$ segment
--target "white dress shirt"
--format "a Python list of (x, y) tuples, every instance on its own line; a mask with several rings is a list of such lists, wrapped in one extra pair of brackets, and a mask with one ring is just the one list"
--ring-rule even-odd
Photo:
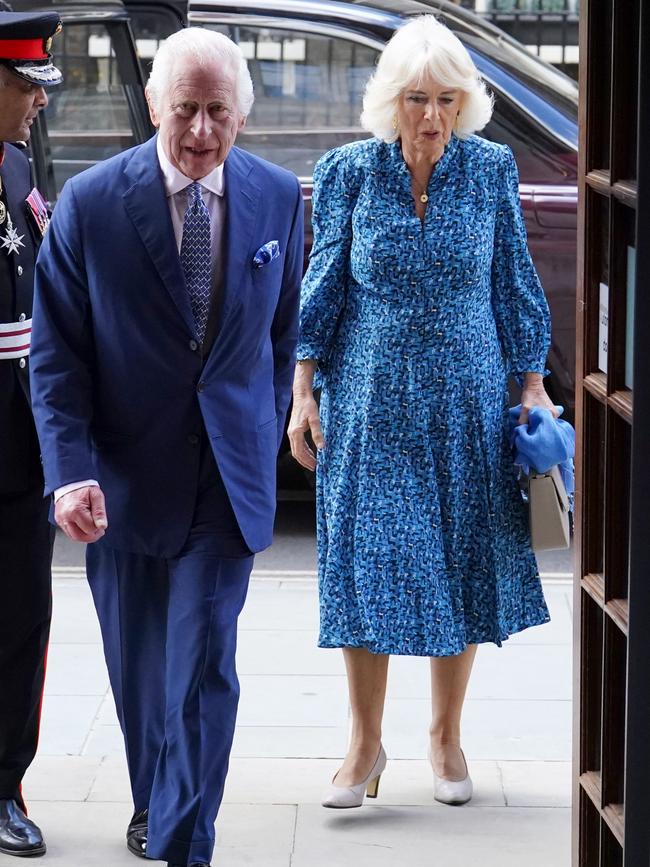
[[(215, 279), (220, 281), (222, 266), (223, 234), (225, 221), (224, 168), (222, 163), (200, 180), (203, 198), (210, 215), (212, 263)], [(187, 189), (193, 181), (181, 173), (170, 161), (165, 153), (159, 136), (157, 142), (157, 153), (171, 217), (177, 248), (180, 254), (185, 212), (187, 208)], [(94, 478), (68, 484), (56, 489), (54, 495), (54, 503), (66, 494), (83, 487), (100, 485)]]
[[(157, 139), (157, 152), (171, 215), (178, 251), (180, 252), (185, 212), (187, 208), (187, 188), (193, 181), (181, 173), (169, 160), (164, 152), (160, 137)], [(203, 198), (210, 215), (211, 229), (211, 245), (213, 265), (221, 259), (222, 240), (225, 218), (224, 179), (224, 169), (223, 164), (214, 169), (206, 176), (199, 180), (202, 190)]]

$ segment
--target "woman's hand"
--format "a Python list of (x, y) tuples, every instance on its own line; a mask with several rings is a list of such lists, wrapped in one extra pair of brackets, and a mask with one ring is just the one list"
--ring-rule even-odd
[(293, 405), (287, 433), (290, 442), (292, 455), (300, 465), (312, 471), (316, 470), (316, 457), (305, 441), (305, 433), (310, 432), (316, 448), (320, 450), (325, 448), (325, 443), (320, 422), (319, 409), (313, 395), (312, 385), (316, 362), (310, 360), (297, 365), (294, 379), (293, 398)]
[(525, 374), (521, 397), (521, 413), (519, 419), (519, 424), (527, 424), (529, 411), (535, 406), (550, 410), (554, 418), (558, 417), (559, 413), (544, 388), (542, 374), (529, 372)]

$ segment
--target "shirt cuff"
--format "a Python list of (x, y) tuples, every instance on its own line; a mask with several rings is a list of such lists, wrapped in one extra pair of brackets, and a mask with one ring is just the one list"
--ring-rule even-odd
[(95, 479), (90, 479), (67, 484), (54, 490), (54, 502), (56, 503), (62, 496), (80, 488), (90, 486), (95, 486), (99, 487), (99, 483)]
[(525, 365), (513, 373), (513, 375), (519, 387), (523, 387), (525, 376), (527, 372), (537, 373), (541, 374), (543, 378), (550, 375), (550, 371), (545, 367), (544, 363), (535, 363), (537, 362)]

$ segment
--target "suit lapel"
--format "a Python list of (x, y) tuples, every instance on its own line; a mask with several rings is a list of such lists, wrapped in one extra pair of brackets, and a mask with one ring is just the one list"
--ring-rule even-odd
[(153, 262), (162, 281), (191, 332), (195, 333), (196, 329), (175, 239), (172, 222), (156, 150), (156, 136), (136, 150), (126, 169), (126, 174), (134, 181), (123, 196), (125, 208)]
[(251, 178), (252, 164), (243, 151), (233, 147), (225, 162), (225, 227), (224, 250), (223, 295), (221, 319), (221, 330), (226, 326), (230, 315), (236, 310), (237, 302), (245, 291), (244, 280), (251, 275), (252, 259), (251, 246), (258, 213), (258, 208), (261, 191)]

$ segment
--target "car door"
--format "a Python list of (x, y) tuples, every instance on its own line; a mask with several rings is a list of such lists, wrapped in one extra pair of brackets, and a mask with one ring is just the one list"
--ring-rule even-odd
[[(56, 61), (64, 76), (63, 84), (49, 90), (49, 105), (37, 116), (30, 145), (35, 176), (39, 188), (51, 203), (55, 203), (66, 179), (98, 162), (146, 140), (153, 133), (143, 92), (143, 82), (128, 19), (123, 9), (113, 2), (103, 10), (100, 4), (85, 4), (80, 2), (71, 7), (63, 6), (61, 13), (64, 25), (55, 45)], [(34, 3), (29, 3), (30, 10), (34, 10)]]
[(152, 60), (161, 42), (173, 33), (186, 26), (187, 2), (181, 0), (125, 0), (124, 4), (129, 15), (130, 25), (135, 38), (136, 49), (143, 79), (145, 84), (151, 71)]

